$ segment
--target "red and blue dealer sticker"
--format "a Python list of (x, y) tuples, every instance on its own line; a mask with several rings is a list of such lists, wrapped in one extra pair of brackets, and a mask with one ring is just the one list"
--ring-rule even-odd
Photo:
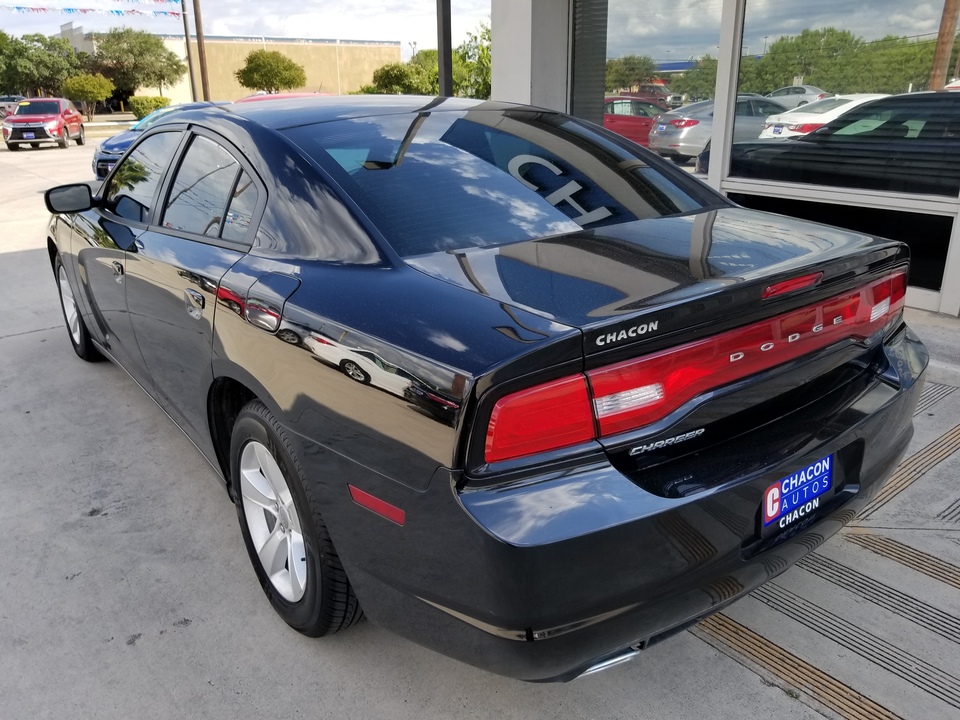
[(833, 456), (829, 455), (778, 481), (767, 488), (763, 496), (762, 515), (764, 532), (768, 532), (786, 528), (813, 513), (820, 507), (822, 496), (833, 488)]

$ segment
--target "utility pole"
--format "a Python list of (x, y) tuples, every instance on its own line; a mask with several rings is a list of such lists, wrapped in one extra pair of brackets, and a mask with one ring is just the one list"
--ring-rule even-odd
[(946, 75), (955, 38), (960, 10), (960, 0), (945, 0), (929, 84), (931, 90), (942, 90), (946, 82)]
[(185, 38), (186, 56), (188, 67), (188, 73), (190, 80), (192, 101), (196, 102), (198, 97), (196, 77), (191, 46), (186, 0), (181, 0), (181, 12), (184, 28)]
[(200, 68), (203, 101), (210, 101), (210, 94), (203, 32), (202, 27), (202, 21), (200, 5), (200, 0), (193, 0), (199, 64)]
[(451, 0), (437, 0), (438, 46), (438, 66), (439, 95), (448, 97), (453, 95), (451, 25)]

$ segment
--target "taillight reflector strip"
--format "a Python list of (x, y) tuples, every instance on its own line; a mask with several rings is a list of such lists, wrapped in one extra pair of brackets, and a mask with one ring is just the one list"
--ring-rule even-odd
[[(663, 351), (587, 372), (588, 388), (582, 374), (564, 378), (502, 397), (495, 404), (486, 436), (485, 459), (489, 462), (518, 458), (644, 427), (661, 419), (697, 396), (847, 339), (864, 339), (881, 329), (904, 305), (907, 271), (899, 271), (859, 289), (749, 325)], [(782, 293), (820, 282), (820, 272), (770, 286), (767, 290), (783, 286)]]

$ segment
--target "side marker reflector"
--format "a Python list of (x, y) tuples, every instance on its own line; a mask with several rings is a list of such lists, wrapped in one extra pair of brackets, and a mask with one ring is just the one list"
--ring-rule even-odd
[(376, 497), (353, 486), (348, 484), (349, 491), (354, 502), (363, 507), (401, 526), (405, 525), (405, 511), (398, 507)]

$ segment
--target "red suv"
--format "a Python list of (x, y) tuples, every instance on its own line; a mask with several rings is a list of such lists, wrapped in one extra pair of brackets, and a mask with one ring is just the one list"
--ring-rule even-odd
[(36, 98), (19, 102), (13, 112), (4, 117), (2, 129), (4, 142), (9, 150), (16, 151), (25, 143), (35, 148), (42, 143), (56, 143), (62, 148), (66, 148), (72, 138), (79, 145), (85, 144), (85, 135), (82, 115), (69, 100), (57, 98)]

